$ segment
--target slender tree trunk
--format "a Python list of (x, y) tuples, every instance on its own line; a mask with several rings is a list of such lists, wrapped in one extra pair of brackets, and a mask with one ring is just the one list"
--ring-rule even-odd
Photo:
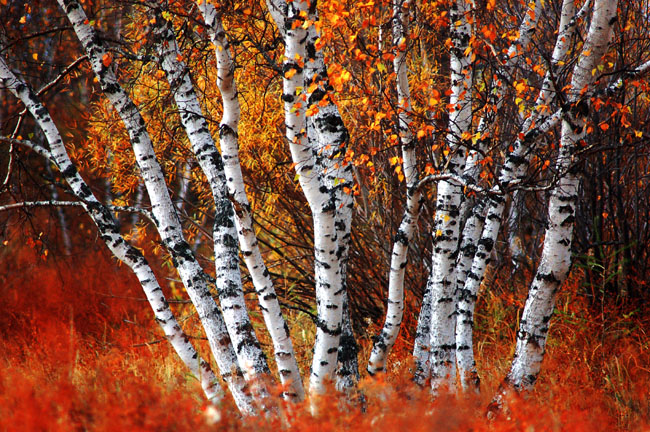
[[(473, 352), (473, 313), (476, 299), (488, 265), (490, 261), (493, 248), (496, 242), (504, 211), (506, 190), (501, 190), (499, 186), (495, 186), (488, 198), (488, 206), (482, 233), (464, 285), (459, 292), (458, 315), (462, 318), (457, 321), (456, 336), (457, 345), (463, 348), (458, 350), (457, 356), (461, 385), (465, 388), (472, 386), (477, 390), (479, 384)], [(523, 178), (527, 169), (531, 152), (531, 146), (535, 139), (545, 132), (555, 123), (538, 110), (534, 110), (537, 114), (529, 116), (522, 127), (521, 133), (506, 158), (505, 164), (501, 171), (498, 184), (505, 188)], [(566, 54), (569, 46), (569, 39), (575, 27), (575, 8), (573, 0), (566, 0), (563, 5), (560, 27), (552, 59), (552, 67), (556, 67)], [(540, 92), (534, 106), (549, 105), (553, 89), (552, 77), (555, 71), (548, 71)]]
[(403, 318), (404, 308), (404, 279), (408, 256), (409, 245), (413, 239), (418, 218), (423, 200), (421, 192), (416, 186), (418, 179), (417, 160), (415, 150), (416, 143), (411, 130), (412, 116), (410, 89), (408, 81), (407, 58), (407, 48), (410, 4), (408, 0), (403, 0), (393, 4), (393, 44), (395, 51), (393, 65), (397, 78), (398, 112), (398, 124), (403, 162), (402, 166), (406, 185), (406, 201), (403, 217), (394, 240), (390, 265), (388, 293), (386, 316), (382, 330), (375, 340), (367, 368), (369, 374), (372, 375), (385, 370), (386, 358), (390, 352), (397, 338)]
[[(434, 393), (441, 387), (453, 388), (455, 381), (455, 297), (453, 281), (455, 280), (455, 264), (458, 248), (459, 226), (459, 212), (463, 193), (460, 186), (444, 179), (438, 185), (434, 226), (432, 268), (428, 281), (431, 292), (430, 357), (431, 383)], [(471, 130), (472, 92), (471, 50), (470, 39), (472, 35), (471, 15), (471, 7), (466, 0), (457, 0), (450, 7), (451, 39), (451, 88), (450, 105), (453, 109), (449, 117), (448, 133), (446, 143), (449, 158), (447, 162), (447, 173), (458, 176), (462, 175), (465, 164), (466, 144), (462, 135)], [(420, 363), (425, 359), (417, 358), (415, 363)]]
[(227, 381), (240, 410), (246, 413), (252, 413), (252, 401), (247, 393), (241, 370), (220, 310), (211, 296), (206, 276), (185, 240), (177, 213), (167, 190), (161, 168), (155, 156), (151, 140), (146, 130), (144, 121), (135, 105), (116, 79), (111, 55), (106, 50), (101, 39), (90, 25), (84, 12), (77, 0), (58, 0), (60, 5), (67, 15), (84, 49), (89, 56), (93, 70), (103, 91), (120, 116), (129, 134), (139, 168), (151, 202), (154, 221), (163, 243), (172, 256), (174, 262), (192, 302), (196, 308), (222, 375)]
[(285, 387), (284, 397), (297, 402), (304, 399), (304, 390), (287, 325), (282, 313), (270, 274), (262, 257), (254, 230), (250, 204), (247, 197), (239, 159), (238, 128), (240, 109), (234, 73), (235, 66), (231, 56), (229, 44), (219, 16), (213, 6), (204, 1), (197, 3), (207, 26), (209, 36), (215, 47), (218, 74), (217, 83), (221, 93), (224, 110), (220, 125), (220, 144), (224, 161), (224, 168), (229, 194), (235, 210), (238, 234), (243, 257), (248, 269), (256, 291), (265, 322), (273, 343), (276, 363), (280, 374), (281, 381)]
[(71, 161), (59, 132), (46, 108), (40, 103), (31, 89), (23, 82), (17, 79), (7, 66), (4, 59), (0, 57), (0, 79), (26, 106), (44, 133), (49, 145), (50, 151), (35, 145), (31, 148), (44, 156), (48, 163), (54, 163), (63, 175), (73, 194), (82, 202), (85, 209), (97, 227), (101, 237), (113, 254), (130, 268), (139, 280), (158, 323), (172, 346), (191, 373), (198, 378), (208, 399), (216, 403), (222, 398), (220, 386), (208, 363), (200, 357), (175, 318), (151, 268), (141, 252), (128, 243), (120, 233), (117, 222), (107, 208), (98, 201)]
[(341, 335), (336, 373), (337, 389), (348, 390), (355, 387), (359, 377), (358, 360), (358, 348), (352, 328), (349, 304), (347, 297), (347, 267), (351, 233), (353, 201), (352, 191), (354, 183), (352, 165), (346, 158), (349, 135), (336, 104), (333, 100), (333, 89), (330, 83), (323, 51), (318, 46), (320, 35), (314, 23), (319, 20), (317, 0), (312, 0), (309, 5), (307, 18), (312, 22), (307, 29), (306, 52), (304, 75), (304, 85), (307, 105), (314, 111), (312, 115), (306, 116), (307, 142), (312, 153), (317, 171), (322, 178), (323, 183), (334, 202), (334, 225), (337, 242), (336, 256), (341, 279), (340, 286), (344, 296)]
[(574, 68), (568, 100), (570, 106), (563, 116), (560, 149), (555, 168), (562, 176), (559, 182), (552, 192), (549, 202), (548, 221), (540, 265), (532, 283), (520, 323), (513, 362), (505, 384), (519, 390), (524, 390), (533, 386), (541, 368), (549, 326), (558, 290), (568, 274), (571, 262), (571, 246), (578, 186), (577, 167), (573, 165), (573, 157), (577, 144), (585, 135), (586, 116), (588, 115), (594, 77), (592, 72), (600, 63), (609, 46), (613, 26), (616, 20), (617, 0), (595, 0), (590, 26), (584, 46), (577, 64)]
[(423, 297), (417, 324), (414, 345), (413, 356), (415, 360), (414, 378), (414, 382), (423, 387), (430, 376), (430, 338), (432, 299), (432, 289), (429, 281), (427, 281)]
[(161, 10), (156, 10), (154, 16), (154, 31), (161, 63), (180, 113), (181, 122), (186, 130), (192, 149), (197, 161), (208, 181), (215, 206), (215, 218), (213, 230), (213, 244), (215, 259), (217, 289), (224, 319), (232, 342), (236, 348), (237, 357), (247, 379), (261, 380), (270, 373), (265, 357), (251, 323), (244, 299), (239, 262), (239, 250), (232, 206), (228, 196), (223, 161), (211, 135), (189, 75), (189, 69), (181, 59), (175, 35), (170, 23), (163, 18)]
[(314, 237), (316, 292), (318, 319), (310, 383), (310, 392), (321, 395), (325, 390), (325, 381), (333, 378), (337, 362), (337, 355), (341, 330), (343, 295), (340, 267), (339, 263), (337, 234), (335, 225), (336, 201), (325, 183), (307, 140), (305, 113), (308, 100), (307, 95), (304, 91), (304, 75), (307, 32), (301, 27), (308, 12), (306, 2), (292, 2), (287, 4), (285, 20), (277, 23), (285, 37), (285, 58), (283, 66), (284, 77), (283, 84), (283, 100), (285, 104), (285, 117), (286, 135), (301, 187), (312, 211), (314, 226)]

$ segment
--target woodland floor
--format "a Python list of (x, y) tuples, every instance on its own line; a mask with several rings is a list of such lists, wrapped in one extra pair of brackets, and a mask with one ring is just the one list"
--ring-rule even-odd
[[(126, 268), (118, 266), (102, 249), (68, 258), (44, 257), (37, 247), (0, 246), (0, 430), (13, 431), (50, 430), (149, 430), (168, 431), (235, 430), (268, 431), (284, 428), (303, 431), (360, 430), (404, 431), (445, 430), (545, 431), (550, 430), (585, 431), (650, 430), (650, 314), (641, 310), (604, 308), (596, 313), (581, 294), (578, 274), (565, 285), (552, 326), (543, 372), (534, 392), (525, 399), (511, 400), (509, 412), (489, 422), (485, 417), (486, 407), (507, 370), (512, 355), (517, 319), (525, 299), (525, 281), (516, 289), (501, 283), (498, 276), (490, 292), (484, 292), (479, 300), (476, 349), (482, 382), (482, 396), (462, 398), (441, 397), (432, 403), (427, 392), (414, 388), (408, 381), (408, 360), (412, 342), (408, 322), (391, 357), (392, 368), (382, 381), (363, 378), (361, 386), (368, 400), (365, 414), (356, 405), (330, 398), (323, 400), (319, 416), (311, 418), (306, 407), (280, 410), (278, 418), (239, 419), (229, 401), (211, 416), (196, 379), (188, 375), (159, 332), (137, 283)], [(299, 360), (303, 370), (308, 368), (313, 329), (305, 315), (290, 316), (296, 349), (304, 354)], [(190, 334), (199, 334), (194, 317), (177, 304), (176, 311), (185, 313)], [(362, 363), (370, 351), (370, 336), (360, 339)], [(207, 353), (204, 340), (196, 339), (203, 353)], [(169, 296), (181, 296), (172, 285)]]

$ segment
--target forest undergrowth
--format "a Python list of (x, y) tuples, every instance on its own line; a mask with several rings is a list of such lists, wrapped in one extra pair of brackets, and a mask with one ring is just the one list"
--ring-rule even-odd
[[(348, 403), (334, 397), (322, 398), (317, 416), (312, 418), (307, 405), (276, 407), (276, 415), (242, 419), (230, 402), (215, 409), (206, 402), (197, 379), (187, 374), (159, 330), (135, 278), (98, 245), (96, 252), (56, 258), (44, 254), (45, 246), (32, 241), (19, 246), (17, 242), (0, 248), (0, 371), (0, 431), (140, 430), (177, 431), (225, 430), (276, 431), (280, 429), (307, 431), (362, 430), (404, 431), (444, 430), (543, 431), (552, 430), (585, 431), (650, 430), (650, 314), (645, 310), (608, 306), (595, 310), (583, 293), (579, 268), (565, 284), (552, 325), (542, 373), (533, 393), (523, 398), (513, 397), (508, 400), (508, 409), (489, 421), (485, 411), (508, 369), (513, 352), (518, 316), (522, 309), (529, 275), (496, 274), (490, 290), (482, 293), (478, 302), (475, 346), (482, 383), (482, 395), (440, 396), (433, 402), (428, 391), (415, 387), (410, 381), (409, 364), (416, 314), (410, 312), (390, 359), (388, 374), (378, 379), (362, 375), (360, 386), (366, 403)], [(314, 330), (307, 314), (295, 312), (288, 318), (302, 370), (309, 369)], [(184, 324), (206, 356), (208, 351), (189, 307), (181, 301), (173, 306), (186, 320)], [(368, 327), (368, 334), (358, 335), (361, 347), (360, 364), (364, 367), (371, 347), (371, 335), (377, 331), (377, 323)], [(168, 298), (183, 298), (172, 281), (166, 285)]]

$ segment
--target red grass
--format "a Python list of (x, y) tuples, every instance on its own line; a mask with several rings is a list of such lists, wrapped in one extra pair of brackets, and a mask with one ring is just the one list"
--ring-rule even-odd
[[(104, 252), (96, 251), (70, 259), (45, 261), (29, 247), (21, 247), (3, 253), (3, 287), (0, 293), (0, 389), (0, 430), (214, 430), (244, 430), (257, 431), (287, 429), (306, 431), (364, 430), (408, 431), (440, 430), (509, 431), (586, 431), (639, 430), (649, 423), (650, 408), (647, 397), (650, 386), (650, 347), (646, 333), (650, 325), (641, 315), (623, 317), (621, 312), (594, 317), (575, 289), (566, 289), (558, 305), (558, 315), (554, 318), (544, 368), (536, 390), (525, 399), (511, 398), (504, 414), (488, 422), (485, 409), (506, 372), (510, 360), (517, 312), (522, 293), (505, 294), (512, 291), (495, 283), (495, 288), (481, 297), (477, 326), (477, 353), (483, 384), (483, 396), (458, 399), (445, 396), (432, 401), (428, 392), (414, 388), (408, 379), (409, 340), (400, 338), (391, 359), (402, 361), (382, 380), (365, 378), (360, 386), (367, 397), (366, 412), (357, 405), (332, 397), (322, 398), (318, 416), (312, 418), (306, 406), (279, 409), (280, 415), (272, 418), (241, 419), (229, 403), (219, 409), (220, 419), (214, 425), (205, 414), (206, 405), (196, 380), (186, 375), (167, 343), (141, 344), (161, 337), (135, 279)], [(369, 349), (367, 338), (361, 340), (365, 352)]]

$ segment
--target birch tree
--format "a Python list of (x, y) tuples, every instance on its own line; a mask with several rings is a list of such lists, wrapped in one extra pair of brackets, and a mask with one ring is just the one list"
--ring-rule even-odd
[(175, 207), (168, 193), (167, 188), (144, 122), (137, 108), (118, 82), (111, 64), (113, 59), (103, 46), (102, 41), (91, 26), (80, 4), (76, 0), (61, 1), (60, 5), (67, 15), (84, 49), (89, 57), (95, 75), (101, 86), (104, 93), (119, 114), (130, 136), (137, 162), (152, 205), (152, 212), (156, 227), (167, 249), (172, 256), (187, 291), (196, 307), (212, 349), (218, 362), (222, 374), (229, 382), (229, 387), (240, 407), (245, 412), (251, 412), (251, 402), (246, 390), (246, 386), (241, 377), (241, 371), (222, 314), (217, 305), (211, 297), (205, 273), (196, 260), (183, 234)]
[[(140, 251), (127, 242), (121, 234), (114, 217), (108, 208), (99, 202), (70, 159), (61, 136), (48, 111), (39, 101), (32, 89), (13, 74), (1, 56), (0, 59), (0, 82), (19, 98), (34, 117), (45, 136), (49, 145), (49, 149), (30, 141), (14, 140), (18, 144), (26, 146), (45, 158), (47, 163), (53, 163), (63, 175), (71, 190), (79, 201), (68, 202), (81, 205), (90, 216), (98, 229), (103, 240), (114, 255), (128, 266), (138, 278), (153, 310), (156, 320), (178, 355), (194, 376), (199, 378), (208, 399), (217, 402), (222, 396), (218, 382), (208, 363), (200, 357), (172, 313), (152, 269)], [(241, 399), (240, 408), (244, 410), (251, 409), (246, 404), (246, 399)], [(48, 201), (42, 204), (49, 205)]]
[(578, 179), (576, 169), (572, 164), (576, 149), (586, 132), (585, 124), (589, 109), (589, 98), (593, 93), (594, 71), (608, 50), (613, 28), (616, 21), (617, 0), (594, 0), (593, 14), (586, 40), (577, 63), (574, 69), (566, 104), (563, 112), (559, 154), (555, 163), (559, 173), (564, 173), (553, 190), (549, 201), (548, 220), (541, 260), (529, 292), (517, 335), (517, 345), (511, 369), (506, 379), (506, 383), (517, 388), (532, 387), (540, 371), (548, 330), (548, 324), (553, 312), (556, 295), (561, 285), (568, 275), (571, 262), (571, 245), (575, 220), (575, 209), (577, 197)]
[[(463, 192), (460, 186), (444, 179), (437, 186), (436, 212), (434, 226), (432, 267), (426, 289), (431, 292), (431, 319), (428, 330), (420, 335), (429, 339), (428, 348), (428, 359), (424, 356), (416, 357), (416, 372), (430, 370), (432, 388), (436, 390), (442, 386), (452, 387), (455, 381), (455, 341), (454, 332), (455, 326), (454, 281), (454, 265), (457, 254), (459, 231), (459, 218)], [(463, 143), (463, 134), (470, 130), (472, 118), (472, 68), (470, 39), (473, 32), (471, 22), (471, 5), (466, 0), (458, 0), (450, 6), (451, 39), (450, 60), (451, 80), (450, 113), (446, 149), (448, 156), (445, 169), (450, 175), (461, 176), (465, 165), (466, 147)], [(423, 303), (423, 308), (429, 306)]]
[[(349, 261), (370, 251), (353, 249), (355, 196), (365, 180), (352, 167), (364, 167), (374, 174), (376, 162), (394, 160), (381, 172), (396, 186), (399, 211), (376, 210), (397, 232), (384, 249), (387, 269), (385, 312), (365, 369), (370, 377), (387, 370), (387, 357), (396, 342), (408, 303), (421, 305), (413, 348), (415, 381), (423, 386), (430, 379), (431, 391), (479, 389), (473, 334), (475, 305), (492, 255), (501, 251), (496, 247), (507, 202), (525, 198), (526, 192), (550, 192), (542, 256), (521, 318), (513, 363), (504, 385), (522, 391), (532, 387), (539, 373), (557, 292), (569, 273), (583, 147), (598, 100), (621, 91), (625, 80), (650, 70), (646, 57), (637, 65), (615, 65), (607, 59), (617, 16), (617, 0), (545, 2), (538, 0), (512, 6), (515, 16), (505, 24), (490, 16), (498, 5), (494, 0), (481, 5), (465, 0), (441, 2), (371, 2), (360, 6), (360, 17), (328, 13), (343, 3), (268, 0), (265, 5), (215, 4), (205, 0), (133, 4), (123, 19), (138, 21), (137, 41), (107, 37), (78, 0), (57, 0), (83, 56), (74, 65), (87, 61), (98, 92), (90, 83), (87, 92), (110, 107), (128, 135), (142, 196), (130, 207), (102, 203), (64, 143), (64, 137), (40, 97), (5, 58), (13, 50), (0, 37), (0, 82), (33, 117), (34, 126), (41, 130), (47, 144), (6, 135), (3, 117), (1, 143), (31, 150), (58, 169), (67, 185), (53, 188), (50, 200), (16, 200), (0, 205), (0, 211), (37, 206), (80, 207), (90, 216), (107, 248), (136, 274), (163, 332), (187, 369), (200, 380), (207, 398), (218, 404), (224, 395), (208, 358), (201, 358), (167, 302), (152, 267), (116, 221), (115, 212), (133, 211), (155, 230), (196, 311), (221, 376), (242, 414), (275, 413), (269, 400), (274, 379), (264, 349), (272, 356), (286, 402), (301, 402), (306, 395), (284, 305), (292, 283), (314, 284), (315, 311), (301, 309), (315, 321), (315, 335), (308, 390), (314, 401), (333, 384), (348, 397), (360, 378), (354, 326), (367, 317), (352, 316), (352, 306), (369, 287), (352, 286)], [(276, 163), (296, 172), (277, 176), (293, 178), (304, 215), (255, 217), (256, 192), (262, 164), (240, 148), (255, 133), (240, 125), (252, 118), (273, 132), (262, 138), (284, 149)], [(147, 75), (158, 94), (155, 104), (165, 105), (165, 125), (149, 124), (135, 75)], [(432, 68), (425, 43), (433, 44), (444, 75), (437, 90), (418, 82), (415, 69)], [(169, 128), (172, 146), (184, 146), (185, 157), (167, 161), (153, 138), (157, 128)], [(313, 248), (292, 270), (274, 273), (273, 253), (290, 261), (288, 250)], [(188, 224), (210, 238), (210, 258), (202, 262), (190, 243)], [(388, 109), (365, 112), (361, 105), (371, 103), (362, 78), (370, 75)], [(194, 186), (206, 209), (200, 218), (185, 214), (183, 199)], [(408, 271), (427, 275), (423, 298), (409, 298)], [(259, 309), (271, 346), (261, 345), (249, 308)], [(244, 92), (259, 85), (276, 99), (261, 102), (263, 114)], [(429, 266), (407, 266), (409, 254), (430, 249)], [(270, 72), (253, 78), (244, 73), (246, 62), (263, 64)], [(301, 245), (277, 242), (278, 232), (298, 219), (307, 221), (281, 233)], [(350, 27), (334, 39), (325, 29), (342, 21)], [(442, 23), (447, 27), (429, 42), (417, 39)], [(353, 88), (363, 94), (355, 106), (342, 93)], [(373, 136), (384, 147), (362, 156)], [(255, 294), (256, 304), (246, 297), (247, 278)], [(418, 231), (430, 231), (431, 243), (418, 239)], [(361, 195), (362, 207), (382, 206)], [(337, 58), (349, 56), (348, 70)], [(86, 154), (103, 151), (93, 143)], [(109, 150), (111, 160), (127, 158)], [(429, 5), (445, 12), (427, 14)], [(386, 30), (390, 25), (392, 43), (387, 43)], [(248, 271), (243, 276), (239, 257)], [(421, 26), (422, 16), (433, 20)]]

